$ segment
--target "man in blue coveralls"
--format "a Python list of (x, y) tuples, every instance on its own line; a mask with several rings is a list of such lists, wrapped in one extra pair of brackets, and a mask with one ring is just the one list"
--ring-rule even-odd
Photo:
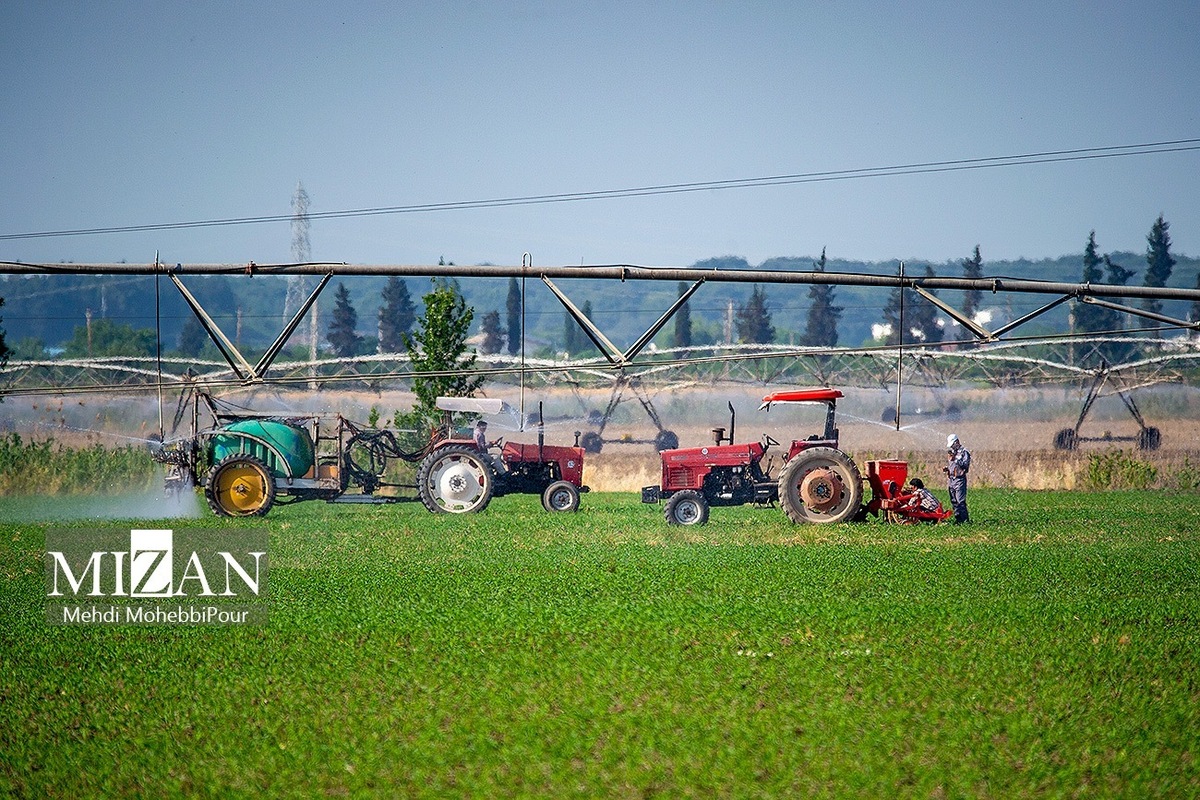
[(952, 433), (947, 438), (947, 465), (943, 470), (948, 478), (948, 488), (951, 502), (955, 515), (955, 525), (970, 522), (967, 504), (967, 478), (971, 463), (971, 456), (969, 452), (961, 443), (957, 435)]

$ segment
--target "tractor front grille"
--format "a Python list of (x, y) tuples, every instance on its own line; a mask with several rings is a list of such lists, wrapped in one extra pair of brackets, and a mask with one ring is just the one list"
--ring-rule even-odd
[(666, 473), (664, 483), (664, 488), (674, 489), (683, 488), (696, 488), (696, 470), (682, 466), (671, 466), (666, 469)]

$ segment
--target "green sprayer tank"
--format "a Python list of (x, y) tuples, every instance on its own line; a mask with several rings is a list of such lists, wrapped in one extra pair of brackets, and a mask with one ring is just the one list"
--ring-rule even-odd
[(275, 477), (302, 477), (312, 468), (314, 461), (314, 452), (311, 438), (305, 430), (285, 423), (269, 420), (243, 420), (223, 427), (220, 432), (212, 437), (212, 463), (217, 463), (230, 455), (241, 454), (252, 455), (263, 461)]

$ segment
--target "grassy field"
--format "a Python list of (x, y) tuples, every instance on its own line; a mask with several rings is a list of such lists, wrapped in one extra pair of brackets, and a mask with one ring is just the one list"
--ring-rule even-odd
[[(709, 527), (668, 530), (658, 508), (641, 506), (633, 495), (587, 495), (579, 515), (548, 516), (534, 497), (503, 498), (474, 518), (432, 517), (416, 504), (374, 508), (302, 504), (275, 508), (267, 519), (230, 523), (207, 516), (173, 525), (270, 529), (270, 623), (244, 628), (92, 628), (48, 626), (43, 619), (43, 528), (28, 521), (30, 501), (0, 500), (0, 795), (68, 797), (101, 795), (543, 797), (1188, 797), (1200, 795), (1200, 515), (1196, 496), (1157, 492), (1041, 493), (974, 491), (971, 526), (790, 526), (778, 509), (715, 509)], [(58, 515), (58, 501), (38, 501), (43, 519)]]

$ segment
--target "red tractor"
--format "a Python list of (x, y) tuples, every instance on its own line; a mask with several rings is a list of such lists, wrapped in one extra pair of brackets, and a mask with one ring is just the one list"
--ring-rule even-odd
[(503, 443), (498, 458), (481, 449), (471, 435), (455, 434), (451, 425), (451, 412), (462, 412), (484, 415), (516, 414), (503, 400), (466, 398), (439, 397), (436, 406), (445, 413), (442, 431), (428, 447), (417, 471), (417, 489), (422, 502), (430, 512), (466, 513), (482, 511), (494, 496), (509, 494), (541, 494), (544, 509), (551, 511), (573, 512), (579, 509), (580, 494), (589, 491), (582, 483), (584, 449), (578, 446), (557, 446), (544, 444), (544, 428), (539, 424), (537, 442), (529, 444)]
[(789, 518), (796, 523), (834, 523), (865, 519), (867, 513), (878, 515), (880, 509), (905, 514), (898, 499), (908, 472), (906, 461), (874, 461), (866, 463), (873, 496), (867, 504), (863, 503), (863, 477), (852, 459), (838, 448), (839, 433), (836, 424), (836, 401), (844, 396), (840, 389), (822, 388), (774, 392), (764, 397), (760, 410), (779, 404), (796, 403), (824, 404), (827, 408), (823, 433), (792, 441), (782, 456), (783, 463), (777, 478), (772, 476), (763, 456), (781, 444), (765, 433), (759, 442), (733, 444), (735, 414), (731, 403), (730, 429), (714, 428), (715, 442), (713, 446), (667, 450), (661, 453), (661, 485), (642, 488), (642, 502), (655, 503), (664, 500), (666, 522), (677, 525), (704, 525), (713, 506), (772, 505), (778, 501)]

